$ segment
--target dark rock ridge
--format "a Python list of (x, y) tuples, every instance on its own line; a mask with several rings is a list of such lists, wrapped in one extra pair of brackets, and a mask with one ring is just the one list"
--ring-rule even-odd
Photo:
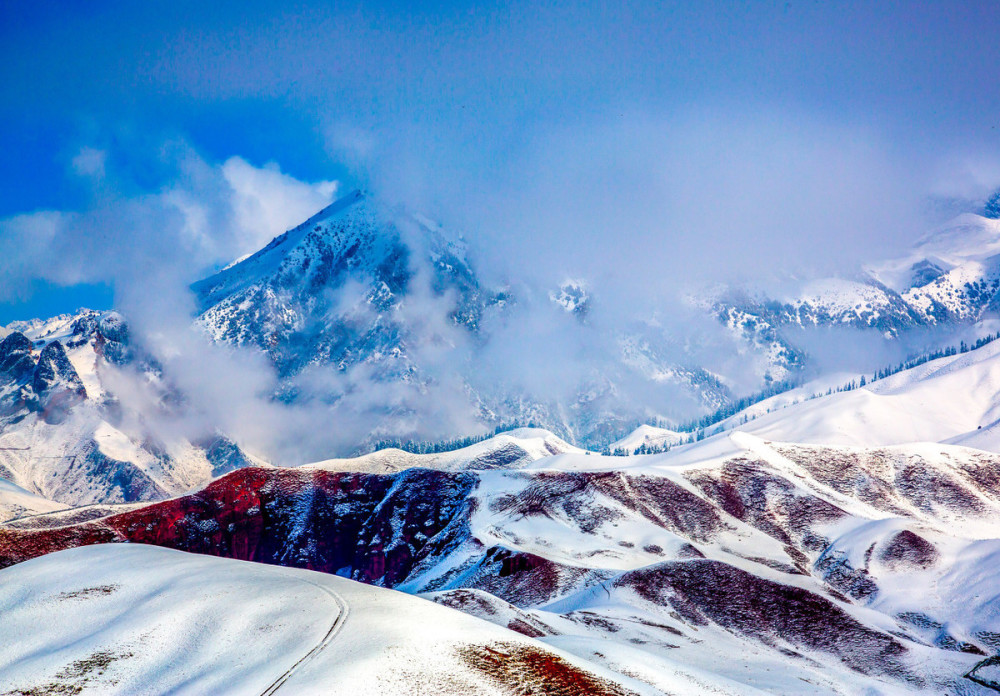
[(119, 312), (111, 311), (102, 313), (90, 311), (79, 316), (71, 326), (72, 337), (66, 344), (71, 347), (77, 347), (91, 341), (95, 352), (107, 362), (120, 367), (136, 363), (140, 369), (158, 369), (153, 360), (141, 351), (137, 352), (131, 338), (127, 321)]
[(54, 497), (59, 498), (61, 489), (71, 490), (76, 486), (86, 485), (101, 492), (99, 498), (103, 500), (129, 502), (161, 500), (169, 494), (143, 470), (134, 463), (113, 458), (103, 453), (96, 442), (91, 440), (83, 445), (73, 456), (68, 468), (54, 490)]
[(52, 341), (43, 347), (36, 361), (33, 355), (33, 343), (20, 332), (12, 332), (0, 344), (0, 416), (6, 417), (8, 423), (20, 421), (29, 413), (36, 412), (42, 419), (51, 424), (63, 422), (73, 407), (87, 398), (86, 390), (79, 376), (69, 360), (60, 341)]
[(33, 343), (21, 333), (15, 331), (4, 338), (0, 345), (0, 374), (10, 381), (18, 381), (34, 370), (35, 362), (32, 356), (33, 350)]
[(212, 466), (212, 476), (217, 477), (238, 469), (255, 465), (237, 444), (224, 436), (219, 435), (204, 445), (206, 457)]
[(66, 538), (64, 530), (0, 530), (0, 565), (7, 566), (49, 551), (54, 543), (50, 535), (86, 543), (125, 541), (158, 545), (192, 552), (309, 569), (345, 575), (370, 584), (393, 586), (405, 580), (427, 555), (442, 556), (469, 537), (467, 521), (473, 501), (468, 497), (477, 482), (473, 474), (412, 470), (392, 476), (279, 469), (244, 468), (214, 482), (196, 493), (74, 526), (75, 532)]
[(41, 350), (32, 381), (32, 388), (39, 402), (43, 419), (50, 423), (59, 423), (65, 419), (72, 407), (84, 400), (87, 395), (82, 381), (70, 362), (60, 341), (52, 341)]

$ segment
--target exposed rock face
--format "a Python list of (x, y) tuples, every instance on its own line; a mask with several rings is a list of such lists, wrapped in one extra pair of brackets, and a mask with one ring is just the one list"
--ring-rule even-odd
[(31, 341), (21, 333), (15, 331), (6, 336), (0, 344), (0, 377), (10, 381), (16, 382), (21, 380), (27, 375), (34, 370), (35, 362), (32, 356), (33, 346)]
[[(346, 575), (375, 585), (392, 586), (402, 582), (427, 555), (441, 556), (468, 537), (469, 493), (475, 483), (475, 476), (418, 470), (391, 476), (247, 468), (236, 471), (194, 494), (81, 525), (80, 539), (101, 538), (159, 545), (193, 552), (305, 568)], [(5, 566), (31, 557), (35, 549), (48, 548), (47, 531), (30, 532), (20, 550), (6, 546), (0, 562)]]
[(59, 341), (54, 341), (42, 348), (32, 381), (32, 388), (38, 400), (39, 409), (44, 420), (51, 424), (61, 423), (75, 405), (87, 398), (86, 390), (80, 378), (70, 362), (63, 347)]
[(124, 317), (118, 312), (110, 311), (105, 313), (91, 312), (84, 313), (75, 320), (71, 328), (72, 337), (67, 343), (67, 347), (75, 347), (93, 340), (94, 350), (110, 364), (122, 366), (132, 363), (136, 357), (135, 352), (131, 344), (128, 325)]
[(32, 342), (19, 332), (14, 331), (3, 339), (0, 345), (0, 416), (9, 418), (14, 422), (21, 419), (36, 402), (35, 398), (30, 386), (31, 379), (35, 369), (35, 361), (32, 354), (33, 348)]
[(117, 460), (103, 453), (96, 442), (91, 441), (77, 454), (65, 483), (69, 488), (77, 477), (91, 486), (101, 490), (100, 499), (110, 502), (122, 502), (153, 501), (167, 497), (168, 493), (144, 471), (132, 462)]
[(65, 420), (72, 408), (88, 397), (83, 383), (67, 356), (65, 350), (59, 341), (51, 341), (41, 350), (36, 362), (33, 353), (33, 344), (25, 335), (15, 331), (8, 335), (0, 344), (0, 414), (16, 422), (31, 412), (37, 412), (44, 421), (51, 424), (58, 424)]
[(253, 463), (235, 443), (223, 436), (219, 436), (209, 443), (205, 449), (206, 458), (212, 465), (212, 476), (221, 476), (234, 470), (253, 465)]
[(913, 263), (911, 270), (911, 287), (920, 287), (928, 284), (942, 276), (945, 272), (939, 265), (926, 259)]

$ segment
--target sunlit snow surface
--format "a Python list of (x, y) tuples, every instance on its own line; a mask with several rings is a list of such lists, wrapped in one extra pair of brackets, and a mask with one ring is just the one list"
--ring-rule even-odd
[[(0, 693), (185, 694), (342, 694), (350, 696), (390, 694), (503, 694), (510, 692), (464, 657), (469, 646), (511, 652), (520, 648), (548, 656), (616, 688), (607, 671), (502, 628), (425, 600), (324, 574), (190, 554), (142, 545), (89, 546), (53, 554), (1, 571), (0, 580)], [(656, 693), (618, 674), (615, 680), (629, 687), (606, 693)]]

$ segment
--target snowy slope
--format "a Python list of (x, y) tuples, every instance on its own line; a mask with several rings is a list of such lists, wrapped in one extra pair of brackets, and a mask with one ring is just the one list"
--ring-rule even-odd
[[(848, 373), (830, 374), (763, 400), (706, 429), (707, 434), (741, 431), (777, 441), (833, 445), (880, 446), (922, 442), (946, 442), (991, 451), (1000, 451), (1000, 343), (996, 341), (969, 352), (940, 358), (848, 391), (825, 394), (851, 381), (859, 381), (859, 375)], [(683, 435), (644, 424), (615, 445), (633, 449), (643, 443), (675, 442)]]
[(993, 561), (1000, 532), (1000, 456), (958, 446), (932, 443), (870, 448), (783, 443), (734, 432), (660, 454), (625, 458), (568, 452), (542, 458), (519, 470), (447, 471), (413, 468), (386, 476), (318, 469), (245, 469), (221, 478), (197, 494), (75, 523), (61, 513), (44, 516), (68, 525), (0, 527), (0, 566), (70, 546), (111, 541), (150, 543), (208, 554), (314, 569), (430, 598), (544, 642), (665, 692), (768, 693), (981, 693), (961, 676), (993, 649), (1000, 627), (988, 587), (1000, 582), (1000, 567)]
[(624, 449), (631, 452), (643, 445), (649, 447), (663, 449), (674, 446), (688, 439), (689, 435), (672, 430), (649, 425), (641, 425), (628, 435), (613, 443), (609, 446), (610, 450)]
[[(970, 352), (938, 359), (851, 391), (818, 397), (761, 415), (745, 424), (740, 424), (741, 414), (735, 416), (722, 427), (735, 427), (767, 439), (790, 442), (876, 446), (917, 442), (951, 442), (996, 451), (1000, 450), (1000, 399), (1000, 342), (994, 342)], [(752, 415), (760, 414), (762, 408), (778, 407), (779, 399), (776, 404), (759, 404)]]
[(973, 214), (963, 214), (922, 236), (914, 245), (912, 249), (898, 258), (872, 264), (869, 270), (886, 284), (901, 292), (926, 283), (934, 273), (940, 274), (969, 263), (982, 262), (1000, 253), (1000, 225), (997, 220)]
[(0, 479), (0, 523), (22, 516), (47, 513), (65, 509), (65, 505), (51, 501), (40, 496), (31, 493), (15, 485), (4, 479)]
[(613, 673), (518, 634), (424, 600), (319, 573), (192, 555), (151, 546), (92, 546), (51, 555), (0, 572), (0, 672), (6, 693), (155, 694), (343, 694), (353, 696), (389, 694), (507, 694), (518, 681), (552, 689), (585, 689), (587, 693), (621, 696), (656, 692)]
[(415, 454), (397, 449), (385, 449), (354, 458), (332, 459), (305, 465), (303, 469), (321, 469), (331, 471), (355, 471), (373, 473), (391, 473), (414, 467), (443, 470), (510, 468), (514, 469), (526, 466), (542, 458), (558, 454), (571, 452), (581, 454), (585, 451), (567, 443), (549, 431), (532, 428), (521, 428), (502, 433), (470, 446), (442, 453)]

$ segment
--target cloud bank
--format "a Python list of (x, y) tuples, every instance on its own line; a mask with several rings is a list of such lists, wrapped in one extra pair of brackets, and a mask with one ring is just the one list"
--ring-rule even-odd
[[(483, 329), (490, 339), (478, 345), (447, 322), (454, 298), (435, 296), (419, 265), (404, 319), (419, 338), (407, 348), (431, 381), (418, 383), (384, 383), (362, 366), (343, 371), (312, 367), (291, 385), (304, 397), (293, 407), (271, 397), (283, 387), (261, 355), (210, 344), (192, 328), (191, 282), (261, 246), (330, 202), (340, 188), (335, 181), (300, 181), (271, 163), (258, 167), (237, 156), (214, 163), (183, 143), (169, 142), (155, 150), (163, 183), (149, 190), (122, 173), (117, 152), (84, 146), (71, 161), (71, 171), (91, 185), (91, 203), (81, 211), (40, 211), (0, 221), (0, 289), (10, 296), (37, 278), (57, 284), (110, 281), (116, 289), (116, 303), (187, 400), (187, 412), (146, 418), (163, 433), (193, 437), (220, 429), (254, 449), (290, 464), (345, 452), (370, 437), (446, 437), (478, 431), (479, 407), (466, 388), (466, 380), (483, 394), (501, 387), (566, 405), (592, 392), (639, 405), (650, 416), (688, 417), (700, 408), (683, 389), (620, 370), (623, 332), (644, 337), (661, 365), (704, 367), (724, 376), (735, 393), (753, 390), (760, 376), (752, 360), (734, 353), (732, 340), (719, 325), (684, 300), (720, 283), (747, 283), (775, 291), (792, 287), (813, 276), (853, 272), (865, 262), (898, 252), (925, 230), (920, 201), (941, 181), (960, 181), (945, 170), (967, 165), (967, 160), (942, 161), (924, 172), (868, 128), (828, 122), (801, 112), (762, 109), (735, 117), (727, 111), (638, 112), (528, 130), (502, 166), (483, 160), (483, 151), (440, 139), (352, 133), (331, 142), (333, 148), (350, 147), (359, 174), (380, 197), (427, 214), (466, 234), (474, 264), (487, 285), (510, 287), (519, 301), (506, 315), (488, 317)], [(838, 369), (893, 360), (899, 349), (839, 334), (833, 343), (865, 346), (848, 359), (827, 340), (814, 344), (816, 356)], [(585, 278), (592, 299), (585, 323), (552, 304), (549, 293), (567, 278)], [(982, 159), (964, 185), (949, 190), (966, 196), (990, 177)], [(138, 411), (157, 401), (138, 385), (120, 387)], [(341, 311), (359, 308), (360, 288), (344, 288), (334, 305)]]

